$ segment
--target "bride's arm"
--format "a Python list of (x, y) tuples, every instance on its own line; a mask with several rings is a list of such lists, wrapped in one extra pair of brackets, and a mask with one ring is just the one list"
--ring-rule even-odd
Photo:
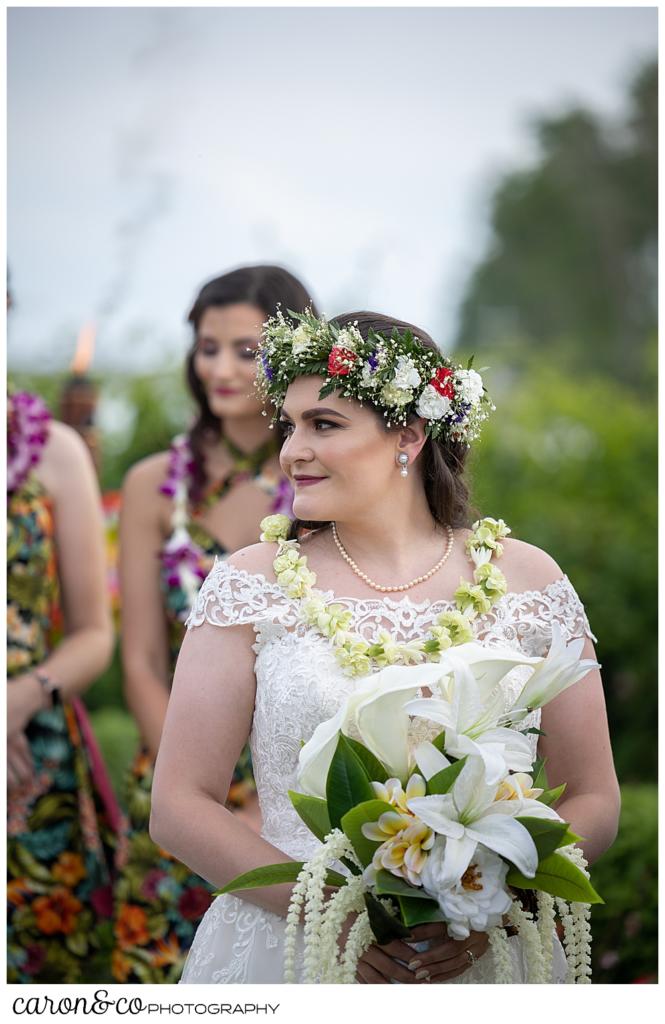
[[(588, 862), (593, 863), (613, 842), (617, 833), (620, 805), (620, 792), (613, 762), (601, 676), (597, 668), (553, 700), (542, 711), (541, 728), (545, 735), (540, 738), (538, 753), (545, 758), (548, 786), (555, 787), (565, 781), (567, 790), (555, 808), (562, 818), (570, 823), (573, 831), (584, 839), (581, 846)], [(595, 659), (593, 643), (587, 639), (581, 657)]]
[[(150, 826), (152, 839), (218, 888), (240, 874), (263, 865), (291, 860), (288, 856), (258, 835), (224, 807), (235, 764), (250, 732), (255, 696), (254, 654), (251, 647), (255, 639), (252, 625), (237, 625), (220, 628), (206, 623), (190, 631), (185, 637), (178, 660), (155, 769)], [(242, 892), (242, 897), (279, 915), (286, 916), (292, 885), (286, 884)]]
[[(545, 733), (539, 739), (538, 754), (545, 758), (548, 785), (554, 788), (565, 781), (567, 790), (555, 808), (563, 819), (570, 822), (573, 831), (583, 839), (581, 846), (589, 863), (595, 861), (613, 843), (617, 832), (620, 806), (620, 792), (613, 761), (602, 681), (599, 670), (595, 669), (544, 707), (542, 711), (540, 728)], [(554, 560), (543, 550), (520, 541), (510, 540), (505, 543), (505, 554), (502, 565), (510, 582), (510, 589), (518, 591), (541, 590), (562, 577), (562, 570)], [(586, 639), (581, 658), (596, 660), (595, 650), (591, 639)], [(576, 610), (571, 608), (572, 621), (568, 632), (578, 636), (581, 624)]]

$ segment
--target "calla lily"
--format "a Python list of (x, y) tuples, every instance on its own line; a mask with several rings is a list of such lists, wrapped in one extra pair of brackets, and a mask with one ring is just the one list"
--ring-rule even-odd
[(530, 710), (542, 707), (559, 694), (582, 678), (592, 669), (600, 667), (594, 659), (579, 659), (585, 643), (584, 638), (575, 639), (567, 645), (559, 624), (552, 622), (552, 641), (548, 654), (537, 667), (522, 690), (514, 705), (515, 713), (511, 712), (512, 721), (517, 722), (523, 719)]
[(412, 666), (391, 666), (365, 679), (348, 698), (333, 718), (318, 725), (309, 741), (302, 748), (299, 755), (298, 781), (302, 792), (325, 798), (326, 780), (340, 731), (359, 740), (381, 761), (388, 767), (390, 774), (405, 781), (409, 772), (408, 732), (410, 719), (404, 705), (417, 694), (419, 688), (433, 686), (442, 676), (442, 668), (438, 663)]
[(516, 815), (540, 816), (560, 820), (556, 812), (535, 800), (495, 800), (499, 786), (485, 782), (485, 765), (480, 757), (469, 757), (448, 794), (412, 798), (407, 801), (407, 807), (435, 832), (446, 837), (440, 881), (441, 886), (452, 885), (460, 879), (468, 867), (479, 843), (511, 862), (525, 877), (534, 877), (537, 869), (538, 855), (533, 839), (525, 827), (515, 820)]

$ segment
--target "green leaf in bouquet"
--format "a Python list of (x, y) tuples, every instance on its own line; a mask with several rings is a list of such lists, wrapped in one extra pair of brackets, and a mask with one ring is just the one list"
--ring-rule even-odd
[(440, 733), (431, 741), (434, 746), (442, 753), (444, 752), (445, 742), (445, 730)]
[(445, 920), (436, 900), (431, 899), (414, 898), (411, 896), (399, 896), (397, 899), (404, 924), (410, 927)]
[(466, 756), (433, 775), (427, 782), (427, 795), (442, 795), (448, 792), (461, 772), (466, 762)]
[(342, 829), (351, 842), (358, 858), (365, 867), (370, 863), (377, 848), (382, 844), (378, 841), (374, 841), (365, 837), (362, 832), (362, 825), (366, 823), (373, 823), (377, 821), (381, 814), (396, 810), (393, 806), (385, 801), (374, 799), (362, 803), (350, 810), (342, 817), (341, 824)]
[[(559, 847), (568, 832), (568, 826), (566, 822), (536, 817), (525, 816), (515, 818), (531, 835), (538, 853), (539, 861), (547, 857)], [(574, 838), (567, 841), (574, 842)]]
[(348, 736), (345, 736), (346, 741), (357, 756), (364, 766), (369, 780), (384, 783), (389, 777), (388, 773), (381, 761), (370, 751), (362, 744)]
[(548, 734), (542, 730), (535, 727), (531, 727), (521, 731), (522, 735), (526, 735), (533, 734), (541, 736), (545, 736)]
[(605, 903), (596, 892), (585, 874), (564, 855), (553, 853), (539, 863), (538, 870), (534, 878), (528, 878), (516, 870), (509, 871), (506, 880), (507, 884), (516, 888), (543, 890), (550, 894), (567, 900), (592, 904)]
[(422, 889), (411, 885), (403, 879), (384, 869), (377, 871), (375, 889), (376, 893), (380, 895), (402, 896), (411, 898), (420, 899), (431, 900), (431, 897)]
[[(303, 866), (303, 862), (289, 861), (260, 867), (239, 875), (225, 886), (213, 894), (217, 896), (241, 890), (245, 890), (278, 884), (295, 882)], [(329, 869), (326, 876), (326, 884), (339, 887), (346, 884), (347, 879), (339, 873)]]
[(365, 893), (364, 898), (368, 914), (370, 926), (378, 944), (384, 945), (396, 938), (407, 938), (410, 933), (409, 928), (387, 910), (380, 901), (375, 898), (369, 893)]
[(551, 789), (545, 789), (538, 799), (541, 802), (551, 806), (559, 800), (563, 794), (566, 788), (566, 783), (564, 783), (559, 786)]
[(375, 798), (375, 794), (368, 778), (365, 766), (355, 753), (344, 735), (340, 733), (335, 752), (328, 773), (326, 784), (326, 796), (330, 821), (333, 828), (341, 828), (341, 818), (350, 810), (361, 803)]
[(331, 827), (326, 800), (289, 790), (288, 794), (294, 808), (307, 827), (322, 842), (330, 832)]
[(532, 788), (540, 788), (547, 789), (548, 785), (545, 768), (546, 759), (540, 757), (534, 762), (531, 774), (533, 779)]

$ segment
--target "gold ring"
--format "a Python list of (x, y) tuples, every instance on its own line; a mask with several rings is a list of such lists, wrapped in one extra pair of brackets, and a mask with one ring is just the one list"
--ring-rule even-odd
[(465, 952), (469, 960), (469, 966), (472, 967), (475, 963), (477, 958), (474, 954), (470, 949), (466, 949)]

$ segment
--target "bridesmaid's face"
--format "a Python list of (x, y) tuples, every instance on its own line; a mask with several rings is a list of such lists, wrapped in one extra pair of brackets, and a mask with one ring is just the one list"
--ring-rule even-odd
[(334, 393), (322, 399), (318, 397), (323, 381), (319, 376), (298, 377), (288, 388), (279, 419), (287, 436), (280, 453), (281, 468), (293, 485), (295, 494), (293, 511), (298, 518), (317, 521), (336, 520), (341, 522), (356, 517), (374, 503), (387, 500), (400, 478), (396, 460), (400, 435), (398, 431), (385, 429), (375, 414), (355, 400), (340, 397)]
[(202, 316), (198, 328), (194, 361), (194, 370), (205, 390), (209, 406), (213, 414), (220, 418), (233, 418), (259, 415), (264, 406), (255, 390), (256, 356), (265, 315), (259, 308), (248, 303), (235, 303), (219, 307), (209, 307)]

